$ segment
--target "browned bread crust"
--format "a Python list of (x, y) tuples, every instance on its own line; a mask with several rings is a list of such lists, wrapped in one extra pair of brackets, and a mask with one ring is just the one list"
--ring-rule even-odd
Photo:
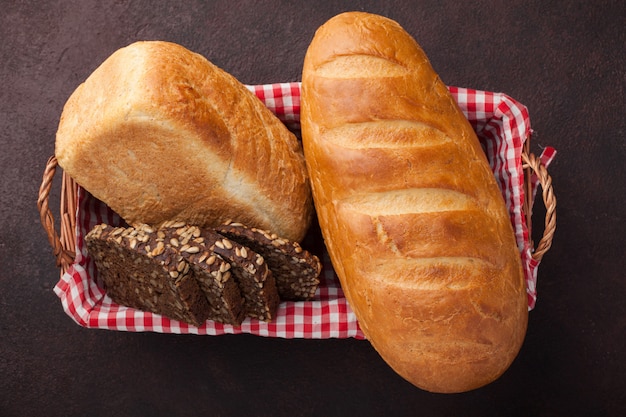
[(430, 391), (455, 392), (471, 390), (495, 380), (509, 367), (523, 343), (527, 324), (527, 302), (521, 262), (512, 227), (501, 193), (474, 131), (416, 41), (392, 20), (371, 14), (354, 12), (337, 15), (319, 28), (306, 54), (303, 71), (301, 112), (302, 138), (320, 225), (335, 270), (362, 329), (375, 348), (393, 369), (413, 384)]
[(157, 41), (141, 41), (117, 50), (107, 59), (78, 87), (65, 104), (57, 131), (55, 154), (61, 167), (77, 182), (133, 225), (145, 223), (156, 227), (168, 220), (180, 221), (205, 227), (216, 226), (231, 218), (252, 226), (271, 230), (294, 241), (300, 241), (305, 235), (313, 211), (309, 183), (301, 147), (297, 139), (263, 103), (239, 81), (201, 56), (173, 43)]

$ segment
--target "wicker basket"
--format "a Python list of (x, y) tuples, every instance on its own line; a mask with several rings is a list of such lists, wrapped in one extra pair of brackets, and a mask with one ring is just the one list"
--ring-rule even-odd
[[(550, 249), (556, 226), (556, 202), (551, 179), (546, 166), (551, 157), (537, 157), (530, 152), (530, 127), (525, 107), (509, 97), (500, 94), (453, 88), (452, 92), (460, 98), (471, 96), (469, 102), (474, 103), (479, 99), (496, 97), (513, 119), (512, 123), (521, 123), (522, 129), (517, 124), (513, 131), (521, 137), (517, 142), (514, 163), (519, 174), (516, 188), (524, 194), (519, 193), (515, 205), (515, 227), (522, 225), (524, 248), (521, 252), (529, 293), (529, 308), (533, 309), (536, 296), (534, 285), (536, 280), (536, 268), (546, 252)], [(242, 332), (269, 335), (277, 337), (311, 337), (316, 338), (339, 337), (363, 337), (335, 278), (328, 281), (332, 297), (326, 297), (327, 293), (320, 294), (322, 304), (288, 305), (283, 309), (285, 320), (277, 324), (269, 323), (270, 328), (254, 323), (250, 327), (234, 329), (208, 326), (199, 330), (203, 334), (221, 334), (225, 332), (237, 333)], [(76, 260), (79, 264), (77, 238), (86, 232), (83, 225), (77, 225), (77, 218), (82, 213), (80, 204), (83, 191), (67, 173), (62, 173), (60, 212), (60, 228), (57, 230), (49, 202), (52, 185), (58, 167), (56, 157), (52, 156), (47, 162), (39, 192), (38, 204), (41, 220), (60, 271), (61, 281), (76, 272)], [(279, 118), (289, 127), (297, 126), (299, 121), (299, 86), (296, 82), (250, 87)], [(117, 324), (124, 318), (137, 321), (133, 312), (118, 311), (114, 305), (113, 310), (96, 313), (96, 318), (89, 314), (80, 317), (79, 324), (89, 327), (101, 327), (102, 320), (108, 320), (104, 328), (121, 329)], [(538, 186), (542, 189), (542, 199), (546, 209), (542, 236), (536, 245), (531, 241), (532, 209)], [(198, 329), (167, 327), (166, 332), (194, 332)], [(474, 109), (465, 109), (470, 116), (482, 115), (485, 107)], [(308, 332), (311, 324), (320, 326), (324, 330)], [(65, 309), (76, 321), (75, 311), (68, 311), (66, 306), (68, 301), (62, 299)], [(297, 327), (294, 333), (294, 322), (302, 323), (302, 333)], [(325, 267), (333, 275), (332, 267), (326, 258)], [(332, 305), (332, 313), (327, 314), (329, 300)], [(341, 323), (339, 332), (334, 327), (337, 323)], [(94, 306), (93, 300), (89, 300), (88, 307)], [(515, 234), (519, 237), (519, 227)]]
[[(56, 259), (56, 264), (62, 275), (74, 261), (75, 253), (75, 220), (77, 183), (63, 171), (62, 176), (60, 212), (60, 233), (55, 228), (55, 223), (52, 212), (49, 206), (49, 197), (58, 164), (55, 156), (51, 156), (48, 161), (45, 168), (37, 202), (41, 220)], [(556, 227), (556, 200), (552, 185), (552, 180), (547, 170), (538, 157), (528, 151), (528, 141), (522, 155), (525, 174), (525, 194), (526, 198), (525, 207), (527, 229), (532, 230), (532, 210), (527, 209), (532, 206), (531, 173), (536, 175), (542, 188), (542, 199), (546, 209), (543, 236), (535, 247), (532, 257), (539, 262), (551, 246)]]

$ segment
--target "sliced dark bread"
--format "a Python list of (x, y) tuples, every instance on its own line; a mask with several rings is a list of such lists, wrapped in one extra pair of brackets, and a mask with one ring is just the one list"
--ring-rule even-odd
[(171, 248), (155, 230), (146, 226), (137, 228), (129, 227), (113, 227), (103, 223), (94, 227), (85, 237), (86, 245), (109, 295), (112, 300), (119, 304), (158, 314), (197, 326), (202, 325), (211, 314), (207, 299), (193, 275), (188, 264), (179, 252)]
[(185, 256), (192, 268), (196, 279), (205, 293), (211, 309), (209, 319), (227, 324), (240, 325), (245, 318), (244, 301), (238, 285), (231, 271), (231, 264), (220, 256), (204, 248), (201, 252)]
[(321, 263), (317, 257), (304, 249), (296, 242), (292, 242), (267, 231), (248, 227), (240, 223), (231, 222), (217, 227), (216, 231), (233, 241), (251, 249), (261, 255), (267, 263), (275, 279), (280, 298), (284, 300), (309, 300), (313, 298), (319, 285), (319, 277), (321, 270)]
[[(170, 244), (182, 253), (200, 253), (194, 246), (194, 242), (200, 242), (205, 245), (205, 250), (209, 258), (211, 253), (217, 254), (230, 263), (232, 275), (235, 279), (244, 301), (243, 306), (245, 316), (253, 317), (263, 321), (271, 321), (275, 316), (280, 300), (273, 275), (263, 257), (252, 250), (213, 231), (179, 223), (166, 223), (162, 229), (171, 237)], [(189, 257), (189, 261), (193, 262), (194, 258)]]

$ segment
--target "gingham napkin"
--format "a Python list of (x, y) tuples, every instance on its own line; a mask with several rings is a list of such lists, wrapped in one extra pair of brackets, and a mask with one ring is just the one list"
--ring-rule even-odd
[[(304, 302), (281, 302), (275, 320), (269, 323), (247, 318), (240, 327), (209, 321), (198, 327), (157, 315), (118, 305), (107, 296), (84, 244), (84, 236), (97, 224), (103, 222), (116, 226), (123, 223), (119, 216), (79, 186), (76, 219), (76, 256), (74, 264), (63, 275), (54, 289), (61, 301), (65, 312), (81, 326), (122, 331), (212, 335), (248, 333), (266, 337), (323, 339), (328, 338), (365, 338), (351, 309), (344, 296), (321, 239), (314, 231), (303, 242), (304, 248), (320, 255), (323, 266), (320, 287), (313, 300)], [(536, 300), (536, 286), (538, 262), (532, 259), (532, 249), (523, 211), (524, 192), (521, 156), (524, 142), (530, 139), (531, 131), (527, 108), (505, 94), (453, 87), (448, 88), (478, 134), (510, 212), (526, 277), (529, 309), (534, 308)], [(300, 129), (300, 83), (294, 82), (247, 86), (284, 123), (292, 130)], [(546, 148), (540, 157), (546, 167), (555, 155), (554, 148)], [(536, 187), (538, 182), (533, 178), (531, 183)]]

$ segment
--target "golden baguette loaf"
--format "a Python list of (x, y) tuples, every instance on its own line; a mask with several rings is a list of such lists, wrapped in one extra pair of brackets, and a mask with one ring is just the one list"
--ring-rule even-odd
[(497, 379), (509, 366), (521, 348), (527, 325), (527, 301), (519, 253), (503, 198), (474, 131), (416, 41), (393, 20), (356, 11), (335, 16), (317, 30), (306, 54), (303, 71), (301, 119), (304, 149), (320, 226), (333, 264), (347, 298), (366, 336), (381, 356), (400, 376), (428, 391), (448, 393), (471, 390)]
[(305, 235), (313, 209), (308, 178), (301, 147), (296, 138), (243, 84), (199, 55), (179, 45), (167, 42), (151, 41), (134, 43), (113, 53), (77, 88), (65, 105), (57, 132), (55, 153), (61, 167), (86, 189), (109, 206), (131, 224), (144, 223), (157, 226), (167, 221), (181, 221), (203, 227), (216, 226), (230, 220), (269, 230), (294, 241), (300, 241)]

